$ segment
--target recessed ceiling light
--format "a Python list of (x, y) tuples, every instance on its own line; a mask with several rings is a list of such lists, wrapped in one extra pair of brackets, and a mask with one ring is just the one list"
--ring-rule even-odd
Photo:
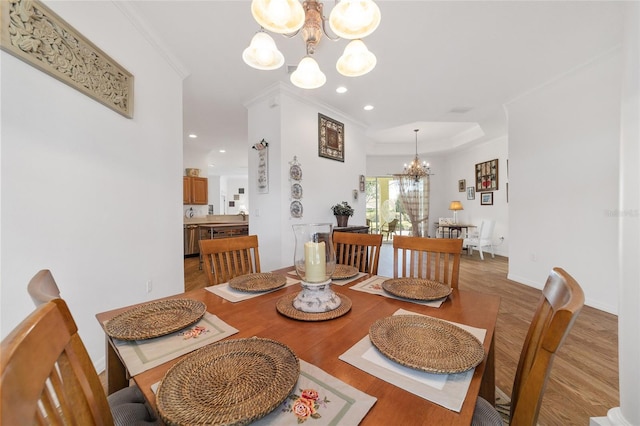
[(349, 90), (347, 88), (343, 86), (339, 86), (336, 90), (336, 92), (340, 94), (345, 93)]
[(225, 153), (227, 151), (223, 149), (222, 149), (218, 151), (221, 153)]
[(197, 135), (195, 134), (189, 134), (188, 137), (193, 139), (197, 138)]
[(208, 164), (209, 167), (215, 167), (215, 164)]
[(364, 105), (364, 110), (369, 111), (370, 111), (374, 109), (374, 106), (372, 105), (366, 105), (365, 107)]

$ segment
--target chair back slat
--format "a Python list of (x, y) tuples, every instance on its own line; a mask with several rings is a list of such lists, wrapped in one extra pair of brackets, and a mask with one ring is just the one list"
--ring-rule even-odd
[(247, 236), (213, 239), (200, 240), (200, 253), (204, 260), (205, 268), (210, 285), (214, 285), (226, 282), (235, 277), (242, 275), (261, 272), (258, 245), (258, 237), (254, 235)]
[(393, 241), (394, 255), (394, 278), (403, 277), (409, 277), (427, 279), (442, 282), (453, 288), (457, 288), (459, 279), (460, 256), (462, 248), (462, 239), (442, 239), (402, 236), (396, 236)]
[(548, 278), (546, 283), (524, 342), (513, 386), (510, 424), (514, 426), (536, 425), (544, 391), (550, 374), (553, 361), (558, 350), (567, 336), (584, 304), (584, 293), (580, 286), (570, 275), (560, 268), (554, 268)]
[(76, 424), (113, 425), (113, 418), (102, 385), (78, 333), (76, 325), (63, 299), (57, 298), (40, 305), (3, 340), (1, 345), (0, 370), (1, 379), (0, 390), (1, 405), (0, 424)]
[(367, 234), (343, 232), (334, 232), (332, 237), (337, 263), (356, 267), (361, 272), (369, 273), (375, 275), (378, 271), (379, 258), (383, 235), (381, 234)]

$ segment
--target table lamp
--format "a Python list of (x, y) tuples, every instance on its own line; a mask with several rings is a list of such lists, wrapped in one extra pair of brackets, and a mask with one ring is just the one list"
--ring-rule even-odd
[(457, 211), (459, 210), (463, 210), (463, 207), (460, 201), (453, 201), (450, 203), (449, 210), (452, 210), (454, 215), (454, 224), (457, 224)]

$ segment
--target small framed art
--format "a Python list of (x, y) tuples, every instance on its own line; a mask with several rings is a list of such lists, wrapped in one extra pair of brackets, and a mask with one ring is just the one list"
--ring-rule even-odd
[(480, 194), (481, 198), (481, 205), (493, 205), (493, 192), (484, 192)]
[(318, 113), (318, 152), (319, 156), (339, 161), (344, 162), (344, 124)]
[(458, 181), (458, 188), (459, 192), (465, 192), (466, 182), (466, 180), (464, 179)]
[(474, 200), (475, 198), (475, 188), (473, 187), (467, 187), (466, 191), (467, 193), (467, 200)]

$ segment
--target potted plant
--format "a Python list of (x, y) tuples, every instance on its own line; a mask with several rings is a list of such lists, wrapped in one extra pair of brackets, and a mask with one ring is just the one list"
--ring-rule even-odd
[(336, 204), (331, 207), (333, 213), (336, 217), (338, 227), (346, 227), (348, 223), (348, 218), (354, 214), (354, 210), (345, 200), (340, 203)]

